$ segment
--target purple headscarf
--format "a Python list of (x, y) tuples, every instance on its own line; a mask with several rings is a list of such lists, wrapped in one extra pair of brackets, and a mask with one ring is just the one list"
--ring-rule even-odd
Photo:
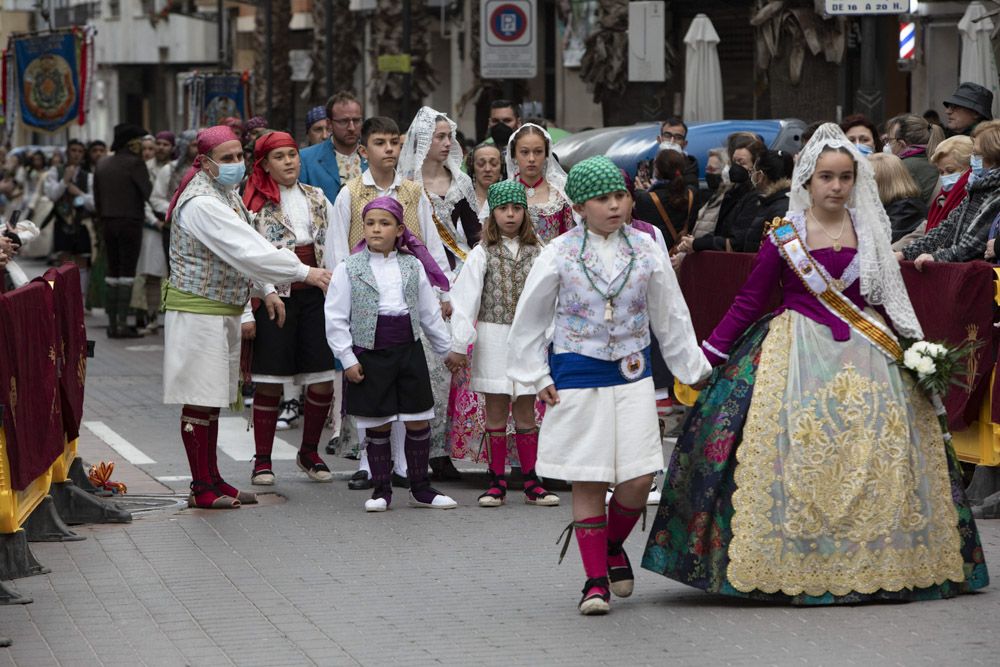
[[(397, 251), (411, 254), (421, 262), (430, 283), (443, 291), (448, 291), (450, 287), (448, 280), (425, 246), (403, 223), (404, 212), (402, 204), (392, 197), (382, 196), (374, 199), (363, 208), (362, 218), (371, 210), (376, 209), (383, 210), (390, 213), (403, 228), (403, 234), (396, 239), (396, 247)], [(363, 239), (352, 249), (352, 254), (359, 252), (367, 247), (367, 241)]]

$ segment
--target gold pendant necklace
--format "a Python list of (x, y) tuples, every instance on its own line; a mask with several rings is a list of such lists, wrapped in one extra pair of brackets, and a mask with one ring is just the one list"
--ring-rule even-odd
[(836, 236), (830, 233), (826, 226), (817, 219), (810, 209), (808, 214), (820, 228), (827, 237), (832, 241), (833, 241), (832, 246), (835, 252), (840, 252), (843, 247), (840, 241), (846, 229), (846, 224), (848, 217), (846, 211), (843, 214), (839, 231)]

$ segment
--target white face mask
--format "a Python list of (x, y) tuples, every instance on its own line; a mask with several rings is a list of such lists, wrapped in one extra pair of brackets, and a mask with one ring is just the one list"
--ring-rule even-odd
[(682, 154), (684, 154), (684, 150), (677, 144), (671, 141), (664, 141), (659, 144), (658, 149), (661, 150), (672, 150)]
[(887, 142), (883, 147), (882, 152), (885, 153), (889, 154), (893, 153), (891, 146), (891, 144)]
[(860, 153), (864, 156), (869, 156), (875, 151), (871, 147), (866, 144), (858, 142), (854, 145)]
[(942, 175), (940, 178), (942, 192), (947, 192), (951, 190), (960, 178), (962, 174), (960, 171), (955, 173)]

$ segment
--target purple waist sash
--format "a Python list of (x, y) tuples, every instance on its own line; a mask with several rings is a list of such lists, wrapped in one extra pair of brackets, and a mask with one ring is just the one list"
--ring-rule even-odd
[[(402, 315), (379, 315), (377, 320), (373, 350), (380, 350), (407, 344), (414, 341), (411, 319), (409, 314)], [(369, 350), (354, 345), (353, 352), (357, 354)]]

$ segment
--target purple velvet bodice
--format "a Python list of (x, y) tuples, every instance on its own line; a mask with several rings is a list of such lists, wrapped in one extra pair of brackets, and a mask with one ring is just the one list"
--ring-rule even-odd
[[(834, 339), (841, 342), (850, 338), (850, 327), (813, 296), (783, 258), (768, 236), (762, 243), (750, 275), (725, 316), (705, 342), (705, 353), (714, 365), (724, 361), (716, 352), (728, 355), (732, 345), (751, 325), (764, 315), (775, 286), (780, 284), (782, 289), (782, 303), (773, 313), (778, 314), (787, 310), (792, 310), (830, 328)], [(815, 260), (823, 265), (832, 278), (840, 279), (858, 252), (853, 248), (843, 248), (839, 253), (830, 247), (810, 252)], [(864, 309), (867, 305), (860, 293), (860, 280), (856, 279), (843, 291), (857, 307)]]

